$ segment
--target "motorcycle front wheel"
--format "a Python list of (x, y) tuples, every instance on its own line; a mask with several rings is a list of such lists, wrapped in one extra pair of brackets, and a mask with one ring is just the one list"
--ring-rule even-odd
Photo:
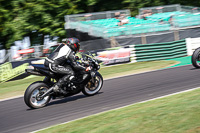
[(24, 96), (24, 100), (27, 106), (34, 109), (39, 108), (46, 106), (46, 104), (48, 104), (51, 98), (50, 96), (47, 96), (43, 98), (38, 97), (40, 96), (46, 92), (49, 88), (49, 86), (42, 82), (36, 82), (32, 84), (26, 89)]
[(193, 52), (192, 59), (192, 65), (196, 68), (200, 68), (200, 48), (198, 48)]
[(82, 92), (83, 94), (88, 96), (92, 96), (98, 93), (101, 89), (103, 85), (103, 78), (100, 73), (97, 73), (95, 76), (95, 83), (92, 83), (92, 79), (89, 81), (83, 89)]

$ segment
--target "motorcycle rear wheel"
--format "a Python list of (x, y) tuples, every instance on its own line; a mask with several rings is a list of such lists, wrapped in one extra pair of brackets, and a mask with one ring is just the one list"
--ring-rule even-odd
[(98, 93), (101, 89), (103, 85), (103, 78), (100, 73), (97, 73), (95, 76), (96, 79), (95, 86), (91, 87), (88, 86), (92, 86), (88, 84), (92, 83), (91, 82), (90, 80), (87, 85), (83, 88), (82, 92), (83, 94), (88, 96), (92, 96)]
[(192, 65), (196, 68), (200, 68), (200, 48), (198, 48), (193, 52), (192, 59)]
[(32, 84), (26, 89), (24, 96), (24, 100), (27, 106), (34, 109), (38, 108), (42, 108), (43, 107), (47, 105), (45, 104), (48, 104), (51, 98), (50, 96), (47, 96), (42, 99), (40, 99), (40, 97), (38, 96), (40, 96), (46, 92), (49, 88), (50, 87), (43, 82), (36, 82)]

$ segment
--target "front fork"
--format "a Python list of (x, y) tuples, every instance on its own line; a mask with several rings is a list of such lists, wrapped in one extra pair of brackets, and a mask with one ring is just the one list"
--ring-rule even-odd
[(96, 72), (95, 71), (91, 71), (91, 77), (92, 85), (96, 86), (95, 85), (96, 81)]

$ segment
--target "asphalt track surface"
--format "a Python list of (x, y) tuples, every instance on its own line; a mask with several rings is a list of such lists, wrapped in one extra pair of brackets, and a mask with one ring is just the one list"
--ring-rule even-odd
[(39, 109), (29, 109), (25, 104), (22, 97), (10, 100), (0, 102), (0, 133), (20, 133), (33, 131), (50, 126), (56, 124), (76, 119), (82, 117), (123, 106), (158, 97), (182, 91), (200, 86), (200, 82), (199, 77), (200, 73), (200, 69), (194, 69), (192, 65), (188, 65), (184, 66), (173, 68), (150, 72), (135, 75), (112, 79), (104, 81), (103, 88), (99, 94), (91, 97), (85, 97), (82, 93), (78, 95), (71, 97), (63, 99), (58, 99), (52, 102), (47, 106), (43, 108)]

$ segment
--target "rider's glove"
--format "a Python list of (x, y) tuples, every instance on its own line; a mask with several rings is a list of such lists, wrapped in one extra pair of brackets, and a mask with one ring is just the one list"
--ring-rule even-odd
[(81, 59), (77, 56), (75, 56), (76, 61), (77, 60), (79, 60)]
[(91, 67), (87, 67), (86, 70), (86, 71), (90, 71), (91, 69)]

